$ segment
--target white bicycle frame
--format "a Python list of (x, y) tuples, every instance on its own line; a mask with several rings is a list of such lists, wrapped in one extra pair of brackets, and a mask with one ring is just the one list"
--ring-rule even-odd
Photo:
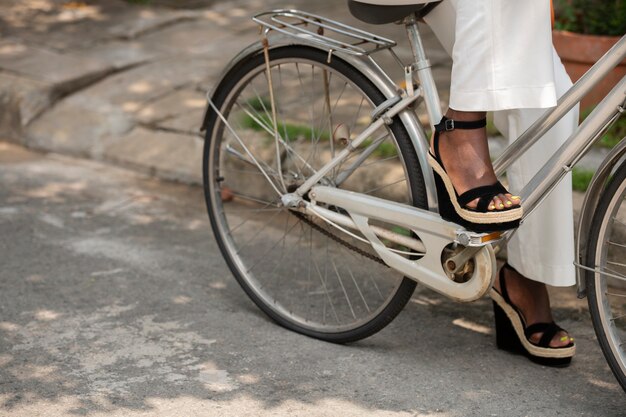
[[(292, 10), (278, 10), (257, 15), (254, 20), (262, 26), (263, 41), (248, 48), (232, 61), (226, 71), (247, 55), (262, 50), (266, 57), (268, 80), (272, 80), (267, 50), (284, 45), (307, 45), (327, 51), (329, 60), (336, 56), (353, 65), (375, 84), (388, 99), (374, 111), (372, 123), (329, 162), (315, 172), (294, 193), (283, 193), (248, 150), (209, 97), (209, 104), (272, 185), (286, 207), (320, 218), (341, 230), (349, 229), (358, 230), (387, 265), (430, 288), (458, 301), (471, 301), (482, 297), (490, 288), (495, 277), (495, 257), (492, 246), (509, 240), (514, 232), (485, 234), (470, 232), (439, 217), (433, 175), (427, 161), (428, 139), (412, 108), (415, 100), (424, 99), (429, 116), (431, 127), (441, 119), (442, 112), (430, 65), (423, 48), (415, 16), (404, 20), (414, 56), (414, 63), (404, 67), (407, 78), (407, 88), (399, 89), (373, 58), (373, 54), (383, 49), (392, 50), (394, 42), (325, 18)], [(326, 176), (378, 129), (391, 122), (397, 116), (408, 132), (419, 160), (426, 187), (429, 211), (325, 185)], [(573, 167), (608, 126), (623, 113), (626, 102), (626, 77), (624, 77), (524, 188), (520, 193), (524, 202), (524, 219), (530, 214)], [(548, 111), (502, 153), (493, 165), (499, 176), (570, 110), (600, 80), (614, 67), (626, 57), (626, 35), (612, 49), (559, 100), (556, 107)], [(601, 166), (592, 182), (583, 207), (578, 236), (578, 260), (583, 259), (586, 239), (593, 211), (606, 180), (626, 151), (626, 141), (622, 141), (613, 150)], [(293, 35), (291, 25), (275, 19), (276, 15), (302, 19), (306, 24), (315, 24), (324, 29), (359, 39), (358, 45), (369, 42), (375, 47), (369, 51), (337, 41), (330, 37), (295, 27), (299, 34)], [(477, 262), (478, 270), (469, 281), (462, 283), (454, 282), (448, 275), (459, 271), (467, 261), (480, 255), (483, 262)], [(371, 218), (412, 230), (419, 239), (404, 236), (382, 227), (370, 225)], [(380, 237), (411, 248), (416, 256), (407, 257), (384, 246)], [(465, 246), (464, 250), (442, 263), (441, 255), (445, 248), (455, 243)], [(337, 206), (347, 211), (349, 216), (327, 209), (323, 205)], [(579, 273), (579, 294), (584, 295), (584, 287)], [(269, 32), (278, 32), (284, 35), (274, 36), (268, 42)], [(413, 86), (414, 75), (419, 82), (418, 87)], [(281, 143), (276, 134), (276, 146)]]

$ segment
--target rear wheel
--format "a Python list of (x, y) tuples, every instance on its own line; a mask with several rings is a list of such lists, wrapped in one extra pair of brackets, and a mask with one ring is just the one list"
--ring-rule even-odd
[(611, 369), (624, 390), (626, 391), (626, 202), (626, 164), (622, 164), (616, 171), (601, 199), (593, 220), (589, 239), (586, 265), (598, 272), (587, 271), (586, 276), (589, 308), (598, 340)]
[[(280, 193), (292, 192), (308, 177), (348, 145), (351, 140), (369, 125), (371, 111), (386, 98), (372, 83), (352, 66), (335, 56), (329, 63), (327, 53), (310, 47), (290, 46), (269, 51), (278, 133), (275, 129), (265, 61), (262, 53), (250, 55), (233, 68), (222, 80), (211, 99), (230, 126), (226, 126), (214, 111), (208, 110), (204, 151), (204, 185), (207, 208), (215, 236), (227, 264), (246, 293), (270, 317), (287, 328), (320, 339), (340, 343), (358, 340), (375, 333), (392, 321), (410, 299), (416, 284), (385, 266), (368, 245), (320, 220), (287, 210), (280, 203)], [(396, 118), (392, 124), (381, 128), (323, 181), (327, 185), (377, 196), (425, 208), (427, 204), (419, 163), (404, 126)], [(396, 227), (398, 233), (411, 233)]]

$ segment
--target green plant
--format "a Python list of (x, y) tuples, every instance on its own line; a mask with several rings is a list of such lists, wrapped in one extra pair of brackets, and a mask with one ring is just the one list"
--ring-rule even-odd
[[(603, 135), (599, 141), (594, 144), (597, 146), (607, 148), (612, 148), (619, 143), (622, 139), (626, 137), (626, 117), (620, 117)], [(581, 119), (583, 120), (592, 112), (593, 107), (582, 112)]]
[(598, 143), (598, 145), (603, 147), (612, 148), (619, 143), (622, 139), (626, 137), (626, 118), (622, 117), (615, 122), (615, 123), (602, 137)]
[(594, 172), (589, 170), (574, 168), (572, 171), (572, 186), (573, 190), (582, 192), (586, 191), (593, 177)]
[[(330, 136), (328, 132), (315, 130), (305, 125), (300, 125), (278, 120), (278, 130), (281, 136), (288, 141), (294, 141), (300, 138), (306, 138), (318, 140), (323, 142), (329, 140)], [(271, 138), (275, 137), (265, 129), (272, 129), (273, 124), (270, 116), (263, 114), (256, 114), (256, 119), (246, 113), (241, 120), (242, 127), (252, 129), (252, 130), (266, 133)]]
[(555, 28), (561, 30), (593, 35), (622, 36), (626, 31), (626, 0), (554, 0), (555, 14)]
[[(270, 139), (274, 137), (266, 130), (273, 125), (271, 118), (267, 113), (271, 107), (270, 99), (263, 97), (256, 97), (247, 101), (245, 104), (257, 114), (253, 117), (248, 114), (244, 114), (241, 119), (240, 123), (242, 127), (265, 133)], [(315, 130), (306, 125), (302, 125), (278, 120), (278, 126), (280, 135), (290, 141), (294, 141), (300, 138), (314, 138), (322, 142), (330, 140), (330, 133), (324, 130)], [(382, 142), (376, 149), (373, 154), (381, 158), (387, 158), (397, 156), (397, 149), (392, 143), (386, 142)], [(372, 139), (366, 139), (361, 146), (364, 148), (368, 146), (372, 143)]]
[[(383, 158), (388, 158), (393, 157), (398, 155), (397, 150), (393, 143), (387, 142), (381, 142), (373, 152), (374, 155)], [(374, 142), (370, 139), (366, 139), (361, 146), (361, 148), (366, 148)]]

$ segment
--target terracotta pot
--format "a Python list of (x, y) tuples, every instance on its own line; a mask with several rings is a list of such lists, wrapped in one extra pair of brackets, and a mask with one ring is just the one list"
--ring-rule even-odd
[[(553, 33), (553, 43), (568, 73), (574, 82), (578, 80), (592, 65), (618, 41), (621, 37), (613, 36), (607, 36), (587, 35), (564, 31), (555, 31)], [(585, 109), (599, 103), (602, 99), (626, 73), (626, 60), (624, 60), (595, 87), (581, 102), (581, 109)]]

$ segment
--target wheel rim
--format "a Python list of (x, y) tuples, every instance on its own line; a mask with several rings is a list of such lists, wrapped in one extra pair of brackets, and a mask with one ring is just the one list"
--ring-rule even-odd
[(622, 260), (626, 259), (626, 206), (624, 202), (626, 195), (626, 181), (620, 184), (609, 204), (600, 227), (597, 243), (600, 247), (596, 252), (595, 263), (594, 267), (598, 270), (609, 273), (615, 276), (598, 273), (594, 274), (596, 303), (600, 321), (608, 346), (620, 369), (622, 376), (626, 375), (626, 263)]
[[(336, 230), (316, 221), (317, 229), (278, 205), (279, 198), (256, 167), (240, 158), (246, 152), (228, 130), (217, 124), (214, 131), (218, 133), (209, 153), (208, 185), (215, 217), (216, 233), (220, 234), (229, 257), (249, 291), (270, 311), (300, 327), (323, 333), (345, 332), (364, 325), (380, 314), (394, 296), (403, 279), (401, 275), (337, 242), (320, 231), (319, 227), (338, 235)], [(263, 65), (251, 71), (232, 88), (222, 107), (224, 114), (251, 151), (267, 170), (277, 186), (296, 187), (307, 175), (307, 166), (318, 167), (343, 148), (332, 134), (340, 124), (347, 125), (353, 137), (358, 134), (374, 105), (361, 89), (332, 68), (311, 60), (288, 58), (271, 62), (280, 136), (289, 146), (289, 150), (281, 143), (282, 176), (278, 174), (274, 149), (265, 149), (263, 144), (273, 141), (271, 104), (267, 102), (267, 83)], [(371, 142), (383, 138), (381, 146), (340, 187), (405, 202), (411, 202), (411, 193), (404, 164), (392, 135), (385, 128), (375, 134)], [(372, 252), (370, 248), (339, 232), (342, 240), (363, 251)], [(347, 163), (333, 172), (328, 180), (332, 185), (346, 170)], [(382, 180), (367, 177), (374, 169), (384, 173)], [(330, 95), (321, 93), (325, 79)], [(306, 94), (294, 94), (294, 88)]]

